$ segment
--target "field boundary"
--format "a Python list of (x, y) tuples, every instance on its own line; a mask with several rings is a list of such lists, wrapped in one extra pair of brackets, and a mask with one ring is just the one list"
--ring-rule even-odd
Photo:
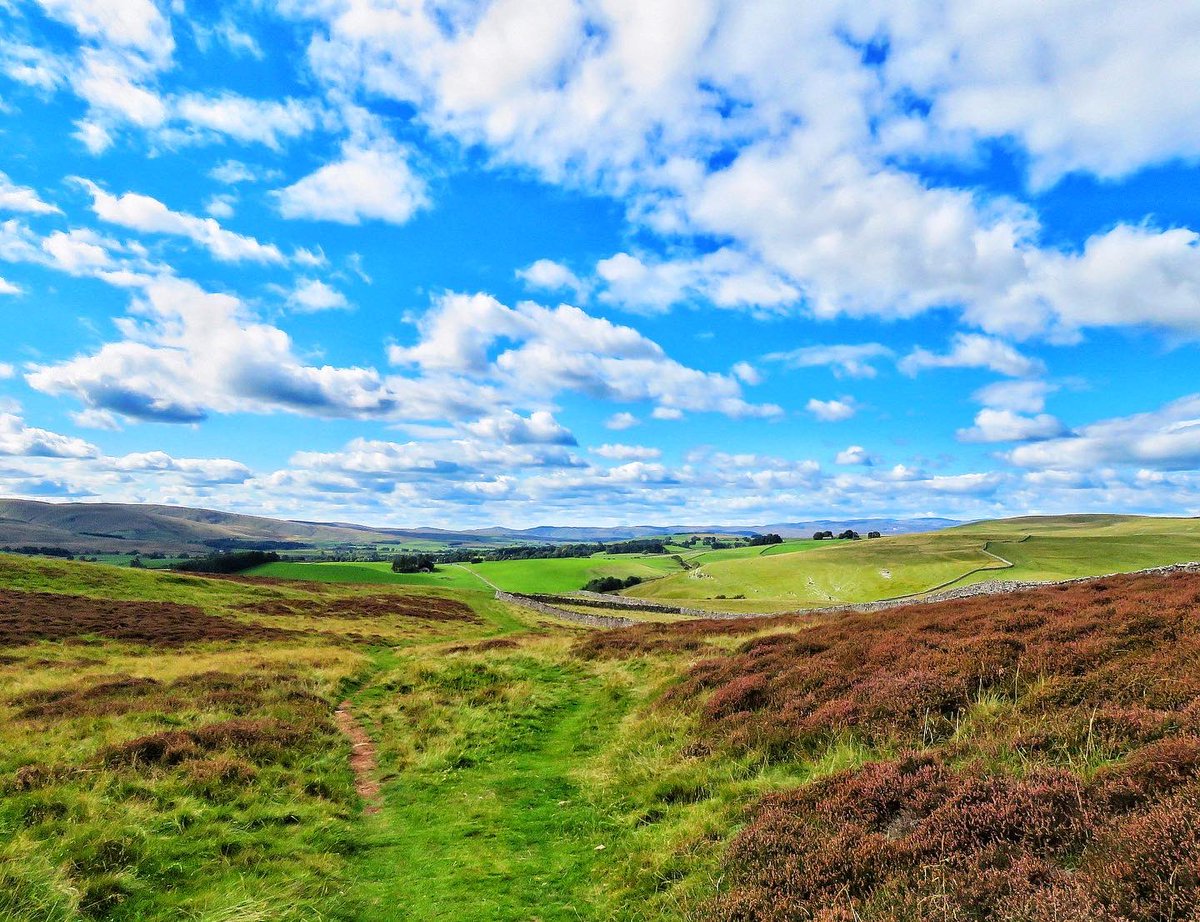
[(497, 589), (495, 595), (496, 599), (560, 619), (593, 627), (612, 628), (627, 627), (642, 623), (634, 619), (611, 616), (598, 616), (564, 609), (539, 600), (533, 596), (511, 593)]

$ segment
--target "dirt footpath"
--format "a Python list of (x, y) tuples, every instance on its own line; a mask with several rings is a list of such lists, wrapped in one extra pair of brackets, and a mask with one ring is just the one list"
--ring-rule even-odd
[(373, 742), (352, 713), (351, 704), (347, 699), (338, 708), (335, 715), (336, 722), (340, 730), (350, 741), (352, 748), (350, 766), (354, 774), (356, 791), (363, 800), (365, 813), (372, 814), (379, 812), (380, 785), (377, 779), (377, 763), (376, 750)]

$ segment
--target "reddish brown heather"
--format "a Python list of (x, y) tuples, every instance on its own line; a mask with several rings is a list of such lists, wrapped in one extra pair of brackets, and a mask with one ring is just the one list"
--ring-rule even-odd
[(614, 630), (589, 632), (574, 645), (574, 653), (589, 659), (617, 658), (656, 653), (684, 653), (710, 649), (709, 639), (756, 633), (768, 628), (797, 625), (803, 623), (803, 619), (792, 616), (723, 619), (695, 619), (671, 623), (648, 623)]
[(191, 730), (167, 731), (152, 734), (106, 748), (98, 754), (100, 761), (107, 766), (137, 766), (172, 765), (206, 757), (213, 752), (234, 751), (258, 761), (274, 761), (283, 757), (289, 750), (313, 743), (313, 734), (319, 729), (329, 732), (330, 726), (326, 720), (324, 727), (300, 726), (273, 719), (249, 719), (241, 718), (206, 724)]
[(445, 653), (450, 654), (469, 652), (488, 652), (498, 650), (520, 649), (521, 645), (517, 640), (503, 637), (490, 638), (471, 644), (457, 644), (446, 648)]
[[(714, 907), (716, 917), (734, 922), (789, 920), (912, 922), (928, 919), (984, 922), (1147, 922), (1200, 920), (1200, 574), (1137, 575), (832, 618), (807, 629), (750, 639), (734, 652), (700, 661), (665, 699), (665, 706), (699, 706), (703, 722), (695, 751), (752, 749), (774, 758), (804, 758), (822, 753), (832, 740), (851, 737), (885, 751), (921, 746), (924, 753), (878, 762), (763, 800), (727, 854), (729, 890)], [(1079, 767), (1100, 766), (1089, 780)]]
[(430, 621), (451, 621), (474, 622), (479, 620), (469, 606), (459, 601), (435, 597), (386, 594), (344, 596), (322, 599), (279, 598), (249, 604), (243, 607), (244, 611), (260, 615), (283, 616), (303, 615), (317, 617), (334, 617), (346, 619), (376, 619), (389, 617), (414, 618)]
[(1063, 769), (1041, 769), (1019, 779), (949, 768), (933, 755), (910, 755), (827, 778), (812, 785), (764, 799), (725, 857), (734, 886), (713, 908), (715, 917), (730, 922), (782, 922), (786, 920), (908, 922), (927, 919), (987, 922), (1153, 922), (1196, 919), (1200, 905), (1200, 787), (1195, 776), (1200, 741), (1189, 739), (1154, 743), (1142, 756), (1087, 783)]
[(190, 710), (222, 711), (239, 717), (257, 713), (273, 704), (307, 720), (328, 712), (328, 702), (307, 690), (303, 677), (297, 675), (250, 673), (239, 674), (209, 671), (183, 677), (171, 683), (125, 675), (110, 676), (99, 681), (83, 681), (51, 689), (40, 689), (16, 695), (7, 702), (17, 709), (16, 717), (23, 720), (105, 716), (150, 711), (168, 713)]
[[(710, 735), (736, 746), (765, 746), (775, 751), (805, 751), (847, 732), (874, 743), (928, 744), (949, 738), (982, 694), (1011, 704), (1012, 745), (1022, 753), (1059, 762), (1078, 752), (1117, 754), (1187, 728), (1200, 729), (1200, 574), (1111, 577), (1101, 581), (832, 617), (807, 629), (748, 640), (736, 653), (698, 662), (669, 698), (689, 701), (703, 696), (703, 713)], [(677, 625), (658, 627), (669, 638)]]
[(173, 646), (202, 641), (277, 640), (298, 636), (293, 633), (255, 624), (249, 624), (207, 614), (198, 607), (165, 602), (123, 601), (7, 589), (0, 589), (0, 647), (18, 646), (42, 640), (59, 641), (87, 635), (152, 646)]

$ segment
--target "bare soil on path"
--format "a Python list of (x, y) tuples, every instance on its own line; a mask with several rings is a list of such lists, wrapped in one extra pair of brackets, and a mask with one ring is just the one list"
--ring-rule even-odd
[(338, 707), (335, 717), (338, 728), (350, 741), (352, 749), (350, 765), (355, 778), (355, 788), (364, 803), (364, 813), (371, 814), (379, 812), (380, 785), (377, 779), (377, 757), (374, 743), (353, 714), (351, 710), (351, 704), (347, 699)]

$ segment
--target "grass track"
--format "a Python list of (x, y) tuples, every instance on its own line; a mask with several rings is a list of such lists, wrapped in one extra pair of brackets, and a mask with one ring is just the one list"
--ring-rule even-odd
[[(380, 922), (430, 920), (473, 922), (599, 918), (589, 908), (588, 889), (604, 854), (595, 847), (612, 841), (611, 822), (583, 796), (573, 771), (596, 750), (620, 716), (622, 702), (597, 688), (595, 678), (557, 665), (527, 659), (517, 667), (518, 674), (535, 689), (530, 702), (490, 728), (464, 739), (461, 746), (404, 775), (386, 789), (383, 810), (369, 821), (366, 858), (359, 864), (364, 880), (360, 891), (366, 917)], [(370, 700), (370, 688), (361, 697)]]

